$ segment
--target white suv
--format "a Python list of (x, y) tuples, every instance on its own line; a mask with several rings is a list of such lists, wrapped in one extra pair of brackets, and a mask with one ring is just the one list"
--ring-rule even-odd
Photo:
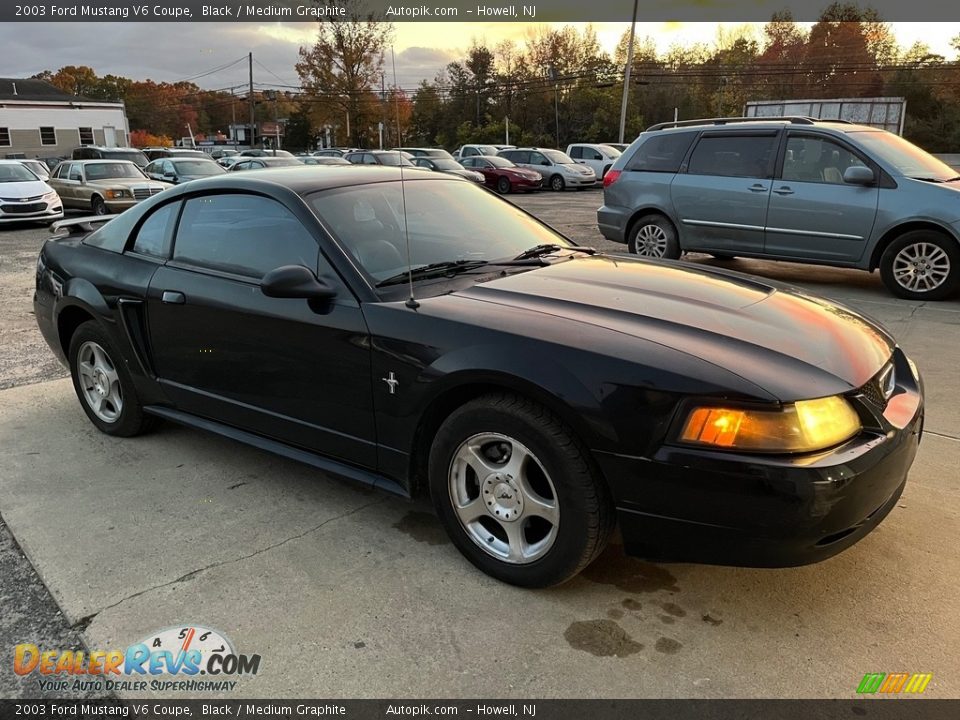
[(512, 161), (515, 165), (538, 172), (543, 179), (543, 185), (557, 191), (561, 191), (568, 187), (582, 188), (596, 186), (597, 176), (590, 167), (576, 164), (568, 155), (558, 150), (531, 147), (502, 150), (498, 155)]
[(593, 170), (596, 176), (602, 180), (606, 173), (621, 154), (621, 151), (607, 144), (589, 143), (574, 143), (567, 146), (567, 153), (576, 163), (588, 166)]

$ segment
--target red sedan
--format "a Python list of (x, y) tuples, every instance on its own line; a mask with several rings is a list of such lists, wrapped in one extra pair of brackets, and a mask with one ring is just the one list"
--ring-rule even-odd
[(496, 156), (472, 156), (462, 160), (461, 164), (465, 167), (481, 173), (485, 179), (485, 185), (494, 189), (502, 195), (511, 192), (541, 189), (542, 177), (536, 172), (519, 167), (509, 160)]

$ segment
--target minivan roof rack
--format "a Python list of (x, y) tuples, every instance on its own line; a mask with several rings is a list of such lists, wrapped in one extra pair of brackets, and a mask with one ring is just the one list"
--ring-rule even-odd
[(825, 120), (804, 116), (781, 116), (755, 117), (729, 117), (688, 120), (659, 123), (649, 127), (646, 132), (656, 131), (668, 128), (685, 127), (705, 125), (724, 125), (730, 123), (757, 122), (789, 122), (793, 124), (811, 125), (820, 122), (834, 122), (848, 124), (852, 124), (845, 120)]

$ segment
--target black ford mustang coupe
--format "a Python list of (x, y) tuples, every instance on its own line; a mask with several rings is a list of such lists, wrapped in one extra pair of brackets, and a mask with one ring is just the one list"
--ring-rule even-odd
[(67, 234), (45, 242), (37, 266), (35, 308), (39, 327), (54, 352), (69, 365), (82, 408), (101, 432), (130, 437), (162, 418), (206, 429), (402, 496), (427, 490), (456, 547), (474, 564), (497, 579), (524, 586), (545, 586), (569, 579), (597, 557), (618, 523), (628, 552), (654, 558), (762, 566), (796, 565), (824, 559), (859, 541), (895, 506), (918, 447), (923, 425), (923, 390), (918, 370), (878, 325), (837, 304), (732, 271), (599, 253), (579, 246), (497, 196), (457, 178), (390, 168), (302, 167), (214, 177), (169, 189), (89, 232)]

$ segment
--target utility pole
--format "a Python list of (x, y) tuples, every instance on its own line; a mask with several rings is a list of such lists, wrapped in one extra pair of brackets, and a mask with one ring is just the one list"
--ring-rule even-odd
[(559, 113), (558, 77), (558, 74), (555, 66), (552, 64), (548, 67), (549, 77), (554, 81), (555, 99), (555, 113), (556, 135), (556, 147), (560, 149), (560, 136)]
[(622, 144), (624, 140), (626, 115), (627, 111), (629, 87), (633, 60), (635, 28), (638, 5), (638, 0), (634, 0), (630, 34), (628, 44), (628, 56), (624, 76), (624, 83), (622, 96), (621, 111), (618, 142)]
[(255, 114), (254, 88), (253, 73), (253, 59), (252, 52), (248, 53), (249, 73), (249, 90), (248, 94), (249, 106), (249, 132), (250, 136), (248, 142), (251, 149), (253, 148), (254, 140)]

